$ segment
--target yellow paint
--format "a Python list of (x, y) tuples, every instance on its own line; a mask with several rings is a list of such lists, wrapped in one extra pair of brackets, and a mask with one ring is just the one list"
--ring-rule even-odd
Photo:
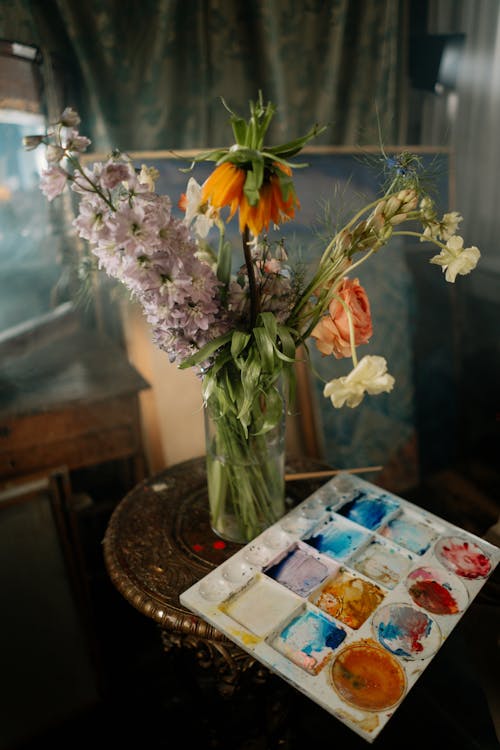
[(245, 645), (250, 646), (254, 646), (258, 644), (262, 639), (251, 634), (245, 631), (231, 629), (231, 634), (241, 640)]

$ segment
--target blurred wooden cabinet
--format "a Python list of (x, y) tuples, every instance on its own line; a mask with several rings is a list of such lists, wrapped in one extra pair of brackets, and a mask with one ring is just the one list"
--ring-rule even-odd
[(45, 471), (64, 464), (70, 471), (118, 460), (129, 477), (127, 484), (134, 485), (146, 475), (139, 406), (139, 393), (150, 386), (128, 361), (125, 354), (116, 344), (97, 332), (83, 329), (70, 311), (65, 310), (51, 315), (35, 328), (28, 324), (14, 336), (0, 342), (0, 483), (19, 477)]

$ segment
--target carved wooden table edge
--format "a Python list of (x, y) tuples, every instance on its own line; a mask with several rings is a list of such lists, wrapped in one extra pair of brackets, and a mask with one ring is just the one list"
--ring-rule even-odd
[[(243, 673), (251, 672), (253, 681), (264, 682), (268, 671), (224, 635), (198, 616), (182, 607), (178, 599), (181, 593), (243, 546), (221, 542), (210, 527), (208, 515), (208, 498), (206, 484), (205, 456), (177, 464), (139, 483), (114, 509), (103, 538), (103, 554), (105, 567), (111, 581), (120, 594), (136, 609), (159, 625), (163, 649), (167, 652), (173, 647), (186, 648), (194, 652), (200, 667), (214, 669), (218, 678), (217, 687), (222, 695), (232, 695)], [(287, 492), (294, 504), (305, 498), (326, 480), (294, 482)], [(328, 468), (324, 463), (313, 459), (294, 459), (287, 466), (287, 472), (308, 471)]]

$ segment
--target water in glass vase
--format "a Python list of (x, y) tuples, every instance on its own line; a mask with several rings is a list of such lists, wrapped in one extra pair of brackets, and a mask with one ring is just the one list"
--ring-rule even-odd
[(282, 413), (276, 424), (268, 429), (262, 428), (263, 420), (261, 409), (266, 404), (262, 400), (253, 407), (258, 411), (248, 428), (248, 435), (234, 412), (221, 414), (216, 405), (210, 399), (205, 407), (206, 460), (210, 518), (211, 526), (216, 534), (226, 540), (245, 544), (285, 514), (285, 487), (284, 476), (285, 454), (285, 410), (282, 402)]

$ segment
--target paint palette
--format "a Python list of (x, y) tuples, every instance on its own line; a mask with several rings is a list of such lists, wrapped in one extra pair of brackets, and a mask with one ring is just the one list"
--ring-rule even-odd
[(368, 741), (372, 743), (446, 639), (499, 562), (500, 549), (483, 540), (354, 475), (341, 472), (276, 523), (179, 596), (181, 602), (254, 657)]

